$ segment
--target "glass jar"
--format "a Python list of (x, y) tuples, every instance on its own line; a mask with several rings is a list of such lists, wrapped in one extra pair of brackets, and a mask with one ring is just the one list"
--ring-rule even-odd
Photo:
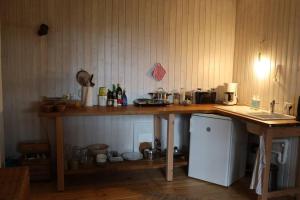
[(81, 148), (80, 151), (80, 163), (83, 164), (87, 164), (88, 162), (88, 148)]
[(80, 154), (81, 148), (78, 146), (73, 146), (72, 149), (72, 154), (71, 158), (72, 160), (76, 160), (79, 161), (81, 157)]

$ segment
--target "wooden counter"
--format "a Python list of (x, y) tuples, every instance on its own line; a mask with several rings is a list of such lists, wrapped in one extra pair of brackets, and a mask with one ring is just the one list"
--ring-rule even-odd
[(105, 107), (95, 106), (91, 107), (73, 108), (68, 108), (63, 112), (41, 113), (40, 114), (41, 117), (47, 117), (52, 118), (50, 117), (65, 116), (88, 116), (111, 115), (157, 115), (173, 113), (183, 114), (186, 113), (195, 113), (199, 112), (204, 113), (211, 113), (217, 110), (216, 109), (213, 104), (209, 104), (205, 105), (191, 105), (187, 106), (175, 105), (171, 105), (163, 107), (138, 107), (133, 105), (129, 105), (125, 107)]
[(95, 116), (128, 115), (167, 115), (172, 113), (175, 114), (186, 114), (201, 113), (218, 114), (232, 117), (241, 119), (255, 123), (267, 126), (300, 126), (300, 122), (293, 120), (279, 120), (267, 121), (259, 120), (255, 118), (251, 118), (250, 116), (239, 114), (233, 112), (222, 110), (217, 108), (215, 104), (203, 104), (201, 105), (190, 105), (186, 106), (178, 105), (171, 105), (163, 107), (139, 107), (131, 105), (124, 107), (100, 107), (98, 106), (82, 108), (69, 108), (64, 111), (65, 112), (40, 113), (40, 117), (46, 117), (50, 118), (72, 116)]
[(240, 119), (246, 123), (248, 131), (254, 134), (264, 137), (266, 154), (266, 164), (263, 173), (263, 190), (262, 194), (259, 198), (263, 200), (288, 194), (291, 195), (295, 195), (300, 193), (300, 168), (298, 174), (297, 188), (287, 189), (282, 191), (270, 192), (268, 190), (269, 176), (272, 151), (272, 142), (273, 138), (293, 137), (291, 136), (300, 137), (300, 123), (295, 120), (282, 120), (264, 121), (253, 118), (249, 116), (219, 109), (213, 104), (207, 104), (203, 105), (190, 105), (186, 106), (178, 105), (172, 105), (164, 107), (138, 107), (131, 105), (124, 107), (99, 107), (97, 106), (85, 108), (67, 108), (64, 112), (44, 113), (39, 113), (40, 117), (50, 118), (54, 118), (56, 123), (56, 134), (57, 170), (57, 187), (58, 191), (64, 191), (64, 167), (63, 138), (64, 140), (63, 131), (63, 118), (70, 116), (93, 116), (128, 115), (154, 115), (154, 130), (156, 137), (160, 138), (161, 136), (160, 130), (161, 124), (160, 118), (163, 118), (167, 120), (167, 153), (166, 176), (167, 181), (173, 181), (173, 154), (174, 132), (174, 125), (175, 115), (180, 114), (206, 113), (209, 114), (218, 114)]

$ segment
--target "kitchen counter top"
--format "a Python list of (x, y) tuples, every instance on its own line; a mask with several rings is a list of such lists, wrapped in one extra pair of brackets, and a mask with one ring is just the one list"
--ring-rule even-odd
[(271, 127), (276, 126), (300, 126), (300, 122), (293, 119), (283, 120), (260, 120), (252, 117), (248, 115), (235, 112), (218, 108), (219, 104), (194, 104), (185, 106), (181, 105), (171, 105), (163, 107), (139, 107), (131, 105), (124, 107), (103, 107), (95, 106), (91, 107), (73, 108), (68, 108), (62, 112), (55, 112), (49, 113), (41, 112), (39, 117), (44, 117), (51, 118), (69, 116), (94, 116), (117, 115), (153, 115), (176, 114), (190, 114), (197, 113), (218, 114), (253, 122), (254, 123)]
[(186, 106), (180, 105), (158, 106), (144, 107), (129, 105), (125, 107), (104, 107), (96, 106), (90, 107), (72, 108), (68, 108), (62, 112), (53, 112), (49, 113), (41, 112), (40, 115), (41, 117), (45, 117), (68, 116), (83, 116), (88, 115), (92, 116), (99, 115), (150, 115), (148, 114), (154, 115), (158, 114), (179, 113), (190, 113), (201, 112), (210, 113), (216, 110), (213, 104), (206, 104), (204, 105), (190, 105)]

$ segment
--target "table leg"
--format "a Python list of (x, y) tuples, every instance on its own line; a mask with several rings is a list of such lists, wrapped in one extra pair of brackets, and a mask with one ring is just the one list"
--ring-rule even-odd
[(173, 163), (174, 145), (174, 125), (175, 115), (173, 114), (169, 114), (168, 117), (167, 138), (167, 160), (166, 177), (167, 181), (172, 181), (173, 179)]
[(269, 181), (270, 171), (272, 152), (272, 139), (273, 141), (272, 131), (270, 130), (266, 130), (263, 135), (265, 144), (265, 158), (266, 162), (265, 166), (263, 170), (262, 190), (261, 200), (266, 200), (268, 199), (269, 187)]
[[(300, 137), (298, 137), (298, 152), (297, 167), (298, 171), (297, 172), (296, 187), (299, 188), (300, 188)], [(297, 194), (296, 196), (296, 200), (300, 200), (300, 194)]]
[(62, 117), (58, 116), (55, 120), (56, 120), (56, 151), (57, 169), (57, 190), (60, 191), (64, 191), (64, 142), (63, 125), (63, 121)]
[(160, 141), (161, 137), (161, 119), (158, 115), (154, 115), (154, 133), (155, 137), (159, 139)]

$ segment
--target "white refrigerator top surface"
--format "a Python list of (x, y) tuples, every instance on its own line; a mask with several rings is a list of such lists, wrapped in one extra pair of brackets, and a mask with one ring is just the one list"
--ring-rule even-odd
[(215, 119), (228, 120), (232, 120), (230, 117), (222, 116), (221, 115), (209, 114), (195, 113), (197, 114), (193, 114), (192, 117), (202, 117)]

